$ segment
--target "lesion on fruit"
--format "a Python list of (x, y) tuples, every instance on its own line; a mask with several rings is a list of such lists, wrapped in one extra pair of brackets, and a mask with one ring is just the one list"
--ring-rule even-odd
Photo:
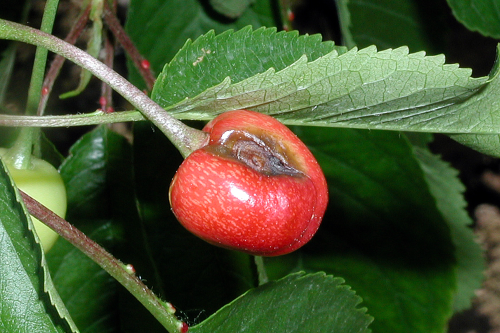
[(210, 145), (205, 148), (216, 155), (234, 159), (246, 165), (256, 171), (267, 176), (274, 176), (283, 175), (297, 177), (305, 177), (304, 173), (296, 168), (287, 156), (283, 154), (286, 149), (272, 138), (267, 136), (258, 136), (251, 133), (236, 130), (232, 130), (224, 133), (216, 144)]

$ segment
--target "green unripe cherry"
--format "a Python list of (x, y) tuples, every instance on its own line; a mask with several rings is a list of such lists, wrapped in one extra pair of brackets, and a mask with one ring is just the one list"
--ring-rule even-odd
[[(13, 180), (17, 187), (35, 199), (61, 217), (65, 217), (67, 205), (67, 200), (65, 187), (62, 179), (58, 171), (49, 163), (33, 156), (30, 157), (30, 167), (26, 169), (19, 169), (15, 168), (11, 161), (7, 159), (3, 160)], [(57, 240), (58, 234), (37, 219), (32, 218), (36, 232), (41, 242), (43, 248), (45, 252), (49, 251)], [(0, 148), (0, 157), (7, 153), (8, 149)]]

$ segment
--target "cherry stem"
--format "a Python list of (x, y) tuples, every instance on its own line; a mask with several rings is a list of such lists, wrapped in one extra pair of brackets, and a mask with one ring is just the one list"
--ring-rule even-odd
[[(41, 96), (38, 105), (37, 115), (43, 115), (51, 92), (55, 81), (65, 60), (65, 58), (59, 55), (56, 55), (48, 71), (43, 84), (43, 89), (47, 89)], [(88, 21), (91, 8), (91, 4), (89, 3), (79, 16), (65, 39), (66, 43), (74, 44), (80, 36)]]
[(39, 132), (37, 128), (29, 127), (23, 127), (19, 133), (12, 147), (8, 151), (5, 156), (5, 158), (10, 160), (12, 165), (17, 169), (28, 169), (31, 165), (31, 158), (33, 150), (33, 144), (36, 140), (37, 136)]
[[(37, 47), (33, 66), (31, 79), (28, 94), (26, 109), (25, 115), (32, 115), (36, 114), (41, 94), (47, 59), (48, 51), (46, 48), (41, 47)], [(58, 6), (59, 0), (51, 0), (46, 3), (42, 19), (40, 31), (44, 33), (51, 33), (52, 31)]]
[(170, 304), (162, 301), (131, 271), (129, 267), (114, 257), (102, 247), (88, 237), (78, 229), (65, 220), (54, 213), (24, 192), (19, 190), (28, 211), (31, 215), (43, 222), (51, 228), (90, 258), (113, 277), (141, 302), (165, 328), (171, 333), (179, 331), (179, 327), (182, 327), (183, 322), (176, 318), (173, 312)]
[[(108, 85), (103, 82), (101, 86), (101, 98), (103, 98), (105, 102), (104, 105), (101, 106), (103, 111), (107, 113), (109, 108), (111, 108), (113, 104), (112, 97), (112, 90), (109, 85)], [(109, 39), (107, 34), (104, 39), (105, 63), (109, 68), (113, 68), (114, 58), (114, 47)]]
[(79, 126), (92, 125), (107, 124), (119, 122), (142, 121), (147, 119), (138, 111), (123, 111), (108, 114), (99, 109), (100, 110), (90, 113), (70, 115), (52, 116), (24, 116), (0, 114), (0, 126), (19, 127), (60, 127)]
[(257, 268), (258, 276), (258, 282), (259, 286), (269, 282), (269, 279), (266, 270), (264, 261), (262, 256), (254, 256), (254, 260)]
[(99, 61), (80, 49), (53, 36), (42, 32), (38, 30), (12, 22), (0, 19), (0, 38), (19, 41), (32, 44), (46, 48), (51, 51), (61, 55), (89, 71), (94, 75), (110, 86), (127, 100), (135, 107), (144, 114), (145, 117), (158, 127), (179, 150), (183, 157), (187, 157), (190, 153), (206, 144), (208, 138), (208, 134), (202, 131), (189, 127), (169, 114), (159, 105), (153, 101), (140, 90), (117, 73)]
[[(19, 134), (13, 146), (8, 153), (8, 158), (12, 159), (14, 167), (18, 169), (26, 169), (30, 167), (31, 163), (31, 156), (33, 152), (33, 146), (39, 142), (39, 128), (28, 128), (26, 127), (21, 129)], [(26, 115), (36, 115), (38, 102), (40, 99), (44, 75), (48, 52), (45, 48), (37, 47), (28, 91), (27, 102), (25, 112)], [(48, 0), (45, 5), (44, 11), (41, 24), (41, 31), (48, 33), (52, 32), (59, 0)]]

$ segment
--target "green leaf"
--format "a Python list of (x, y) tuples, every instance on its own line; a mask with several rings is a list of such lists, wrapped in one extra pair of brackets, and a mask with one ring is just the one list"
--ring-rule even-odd
[(305, 270), (309, 272), (321, 271), (341, 277), (355, 290), (375, 320), (370, 327), (374, 333), (403, 332), (407, 333), (434, 332), (443, 333), (452, 312), (452, 304), (456, 288), (455, 263), (452, 240), (448, 226), (438, 210), (429, 189), (420, 166), (413, 153), (413, 148), (402, 134), (385, 131), (366, 131), (346, 129), (325, 129), (298, 127), (296, 131), (310, 148), (322, 166), (329, 185), (330, 203), (320, 229), (312, 241), (300, 250), (282, 258), (267, 258), (265, 262), (271, 278), (276, 278), (294, 271)]
[(347, 46), (352, 47), (357, 46), (361, 48), (374, 45), (381, 49), (395, 48), (405, 44), (413, 51), (425, 50), (434, 53), (435, 45), (443, 45), (441, 31), (446, 31), (439, 23), (443, 14), (438, 3), (433, 1), (393, 0), (338, 0), (339, 16), (343, 38)]
[[(309, 36), (299, 36), (297, 31), (288, 33), (283, 32), (277, 33), (275, 28), (261, 28), (254, 31), (250, 26), (236, 32), (228, 31), (216, 36), (213, 30), (193, 42), (188, 41), (171, 62), (167, 65), (159, 76), (152, 92), (152, 98), (163, 106), (167, 107), (182, 101), (186, 98), (198, 96), (202, 99), (213, 97), (209, 95), (214, 90), (204, 91), (215, 86), (216, 94), (221, 92), (220, 87), (227, 83), (219, 84), (229, 77), (232, 83), (239, 82), (258, 74), (265, 72), (270, 68), (279, 71), (296, 62), (306, 53), (312, 61), (335, 49), (345, 53), (345, 47), (335, 47), (332, 42), (321, 42), (321, 35)], [(239, 93), (248, 92), (252, 93), (260, 87), (256, 86), (252, 87), (247, 86), (248, 90), (240, 90)], [(206, 109), (207, 112), (222, 111), (217, 109)], [(234, 102), (242, 102), (239, 97)], [(262, 81), (256, 84), (262, 85)]]
[(71, 147), (69, 156), (61, 167), (61, 174), (67, 187), (68, 197), (68, 219), (77, 223), (81, 220), (110, 220), (117, 217), (128, 216), (137, 217), (137, 212), (134, 207), (129, 204), (134, 201), (133, 189), (129, 193), (124, 190), (128, 190), (132, 183), (131, 148), (130, 143), (122, 136), (112, 131), (106, 126), (98, 126), (92, 131), (86, 134)]
[(301, 273), (288, 276), (278, 281), (269, 283), (250, 291), (224, 307), (215, 314), (195, 327), (190, 328), (190, 332), (206, 332), (215, 333), (230, 332), (234, 333), (243, 332), (316, 332), (356, 333), (369, 332), (367, 328), (372, 320), (369, 316), (365, 314), (365, 309), (358, 309), (357, 307), (361, 300), (349, 287), (343, 284), (344, 280), (320, 273), (306, 275)]
[[(142, 223), (137, 211), (132, 170), (132, 148), (124, 137), (113, 132), (106, 126), (100, 126), (88, 133), (72, 146), (69, 156), (61, 168), (61, 173), (67, 185), (68, 199), (68, 219), (93, 239), (104, 246), (123, 262), (132, 264), (140, 276), (151, 286), (156, 284), (155, 269), (151, 267), (148, 249), (143, 238)], [(58, 284), (67, 299), (69, 310), (75, 313), (84, 332), (103, 332), (140, 331), (139, 327), (148, 332), (164, 332), (164, 328), (137, 301), (103, 270), (95, 265), (91, 260), (74, 251), (64, 244), (57, 244), (51, 251), (56, 251), (54, 273), (58, 278)], [(75, 270), (74, 274), (65, 274), (74, 261)], [(153, 288), (157, 292), (161, 289)]]
[(500, 38), (500, 8), (496, 0), (478, 0), (474, 1), (468, 0), (447, 0), (448, 3), (455, 17), (470, 30), (477, 31), (486, 36), (492, 37), (497, 39)]
[[(81, 333), (110, 333), (119, 331), (115, 324), (118, 313), (118, 309), (115, 303), (118, 288), (117, 283), (113, 278), (79, 250), (63, 239), (59, 239), (47, 255), (47, 259), (53, 279), (58, 291), (65, 303), (75, 322), (81, 329)], [(85, 232), (88, 236), (102, 245), (109, 245), (116, 236), (116, 231), (111, 224), (102, 221), (97, 222), (88, 221), (86, 226), (80, 226), (81, 230)]]
[[(448, 7), (440, 3), (432, 1), (392, 0), (379, 0), (358, 1), (340, 0), (338, 5), (343, 37), (347, 44), (351, 46), (357, 45), (361, 47), (373, 44), (382, 48), (397, 47), (401, 45), (408, 45), (411, 50), (426, 50), (433, 53), (442, 52), (446, 43), (448, 27), (444, 27), (442, 17), (447, 14)], [(496, 135), (466, 134), (468, 135), (452, 135), (453, 139), (472, 148), (493, 156), (500, 156), (499, 140)], [(464, 10), (462, 14), (471, 16), (470, 2), (458, 0), (456, 4), (461, 3)], [(495, 30), (495, 25), (490, 27)], [(478, 20), (483, 24), (483, 20)]]
[[(194, 39), (212, 29), (219, 33), (231, 29), (239, 29), (249, 25), (255, 28), (263, 26), (276, 26), (271, 0), (257, 0), (235, 20), (225, 20), (217, 16), (203, 1), (193, 0), (131, 0), (126, 25), (126, 31), (143, 56), (148, 59), (154, 72), (159, 73), (165, 64), (170, 61), (181, 47), (185, 44), (188, 39)], [(139, 86), (144, 83), (129, 61), (130, 81)]]
[(253, 0), (210, 0), (211, 6), (219, 13), (229, 18), (233, 19), (237, 18), (242, 15), (245, 10), (255, 1)]
[[(304, 55), (297, 61), (292, 57), (282, 59), (284, 69), (276, 72), (273, 68), (236, 83), (227, 74), (226, 65), (219, 67), (214, 61), (209, 76), (219, 76), (211, 81), (222, 82), (212, 87), (198, 77), (198, 67), (191, 64), (198, 59), (184, 48), (179, 55), (189, 54), (189, 58), (177, 57), (172, 62), (183, 61), (183, 68), (192, 67), (183, 72), (184, 80), (175, 73), (170, 76), (169, 68), (175, 64), (169, 64), (158, 78), (152, 97), (171, 112), (182, 118), (193, 119), (209, 119), (218, 113), (236, 108), (247, 108), (273, 115), (289, 124), (419, 131), (440, 131), (461, 132), (472, 127), (467, 116), (473, 116), (474, 110), (460, 110), (460, 119), (455, 112), (446, 112), (453, 108), (457, 108), (483, 86), (487, 78), (474, 79), (470, 77), (471, 70), (459, 68), (455, 65), (444, 65), (444, 56), (425, 57), (424, 52), (409, 54), (406, 47), (378, 52), (373, 46), (362, 50), (353, 49), (343, 54), (333, 51), (310, 62)], [(228, 38), (217, 40), (217, 47), (229, 50), (241, 48), (242, 34), (227, 34)], [(215, 46), (210, 33), (186, 48), (210, 50)], [(245, 58), (245, 63), (258, 60), (264, 54), (259, 54), (258, 49)], [(198, 82), (196, 89), (204, 92), (198, 95), (190, 95), (187, 87), (194, 85), (194, 81)], [(261, 29), (253, 32), (257, 44), (260, 35), (266, 35), (268, 31)], [(192, 97), (172, 107), (172, 94), (178, 99)], [(202, 68), (199, 75), (208, 75)], [(205, 62), (211, 62), (210, 57), (205, 57)], [(308, 53), (301, 49), (298, 54)], [(192, 78), (193, 82), (183, 84)], [(198, 50), (195, 54), (202, 55)], [(178, 88), (173, 88), (174, 82)], [(289, 40), (285, 45), (290, 46)]]
[(0, 294), (2, 313), (0, 320), (0, 332), (38, 332), (42, 333), (57, 332), (78, 332), (67, 311), (55, 290), (48, 272), (42, 250), (37, 237), (33, 232), (33, 224), (24, 209), (24, 205), (4, 167), (3, 162), (0, 162), (0, 237), (0, 253), (2, 253), (0, 261)]
[[(499, 107), (500, 83), (497, 70), (490, 77), (472, 78), (470, 69), (464, 69), (444, 63), (444, 56), (427, 56), (422, 52), (409, 54), (407, 47), (378, 51), (373, 46), (360, 50), (355, 48), (341, 55), (335, 50), (312, 61), (307, 58), (315, 59), (303, 49), (296, 53), (305, 55), (293, 63), (293, 57), (281, 57), (283, 69), (277, 71), (272, 67), (265, 71), (245, 79), (246, 72), (228, 69), (232, 67), (238, 69), (266, 58), (266, 53), (256, 48), (241, 61), (235, 58), (220, 65), (217, 58), (213, 59), (213, 49), (217, 55), (221, 49), (230, 54), (235, 50), (243, 48), (245, 40), (251, 39), (250, 45), (256, 46), (259, 40), (266, 46), (264, 36), (278, 35), (265, 49), (275, 44), (289, 46), (289, 53), (294, 54), (293, 39), (314, 37), (301, 37), (292, 33), (277, 33), (273, 30), (259, 29), (250, 33), (248, 28), (236, 33), (229, 32), (222, 34), (220, 38), (209, 33), (193, 43), (187, 43), (159, 77), (151, 96), (177, 118), (207, 120), (224, 111), (246, 108), (272, 115), (289, 125), (305, 125), (443, 133), (462, 135), (467, 133), (476, 144), (476, 149), (498, 153), (498, 148), (485, 141), (477, 142), (477, 135), (498, 135), (500, 126), (500, 117), (493, 116)], [(292, 39), (283, 44), (278, 42), (284, 35)], [(176, 73), (169, 68), (180, 69)]]
[(414, 147), (415, 153), (421, 165), (430, 190), (433, 195), (436, 199), (438, 207), (449, 225), (455, 248), (455, 256), (458, 264), (457, 277), (458, 289), (455, 299), (454, 308), (456, 312), (468, 309), (471, 305), (471, 300), (475, 295), (475, 291), (479, 289), (484, 278), (483, 272), (486, 268), (484, 257), (482, 251), (470, 226), (473, 222), (465, 209), (467, 204), (462, 196), (465, 188), (458, 178), (458, 172), (424, 148)]
[(491, 155), (491, 156), (500, 157), (500, 135), (472, 134), (454, 134), (449, 136), (456, 141), (471, 148), (484, 154)]
[[(142, 240), (140, 227), (141, 223), (135, 203), (133, 184), (131, 146), (124, 137), (113, 132), (106, 126), (100, 126), (83, 136), (70, 150), (70, 154), (61, 167), (61, 174), (67, 186), (68, 200), (68, 208), (67, 219), (126, 263), (131, 262), (140, 274), (150, 282), (155, 279), (142, 269), (150, 263), (147, 259), (131, 261), (136, 253), (148, 253), (145, 249), (136, 245)], [(51, 268), (56, 279), (57, 285), (83, 332), (120, 332), (121, 306), (124, 302), (120, 295), (122, 290), (115, 280), (89, 259), (61, 240), (50, 252)], [(123, 324), (127, 325), (126, 320), (135, 320), (141, 322), (146, 327), (152, 316), (147, 314), (139, 316), (123, 315)], [(129, 304), (131, 309), (136, 309), (140, 306), (137, 301)]]
[(40, 131), (40, 155), (42, 159), (48, 162), (53, 165), (57, 170), (64, 160), (64, 156), (60, 153), (55, 145), (50, 140), (45, 134), (44, 132)]

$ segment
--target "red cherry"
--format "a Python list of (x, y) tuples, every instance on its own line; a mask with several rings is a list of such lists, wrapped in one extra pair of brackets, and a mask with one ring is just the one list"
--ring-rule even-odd
[(209, 144), (191, 153), (180, 166), (170, 186), (169, 197), (172, 209), (179, 222), (192, 233), (214, 245), (255, 255), (274, 256), (290, 253), (307, 243), (317, 231), (327, 206), (328, 192), (325, 178), (320, 167), (310, 151), (300, 139), (284, 125), (272, 117), (251, 111), (239, 110), (221, 114), (205, 126), (204, 130), (210, 134)]

